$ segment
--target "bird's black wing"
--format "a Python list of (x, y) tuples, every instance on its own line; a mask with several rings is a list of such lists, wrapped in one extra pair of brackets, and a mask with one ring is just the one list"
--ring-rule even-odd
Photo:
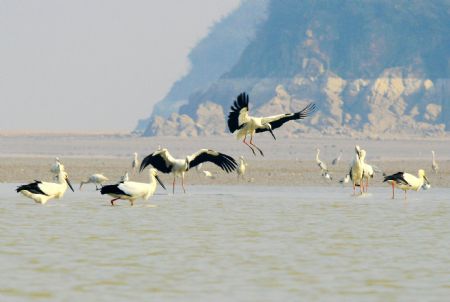
[(119, 183), (120, 184), (108, 185), (102, 186), (100, 192), (103, 196), (105, 194), (109, 194), (122, 195), (131, 196), (131, 195), (126, 193), (117, 187), (121, 184)]
[[(282, 115), (277, 119), (268, 123), (271, 125), (271, 129), (273, 130), (280, 127), (285, 123), (291, 120), (303, 119), (308, 116), (312, 115), (316, 110), (316, 106), (314, 103), (310, 103), (302, 110), (298, 112), (294, 113), (289, 113)], [(264, 128), (259, 128), (255, 130), (258, 133), (267, 131), (270, 129)]]
[(161, 153), (161, 151), (156, 151), (149, 155), (144, 158), (140, 166), (140, 172), (142, 172), (148, 165), (152, 165), (155, 168), (161, 172), (166, 173), (170, 173), (172, 169), (172, 165), (168, 164), (164, 158)]
[(188, 157), (189, 163), (189, 168), (191, 168), (208, 161), (213, 163), (220, 167), (220, 168), (228, 173), (234, 171), (237, 167), (237, 163), (231, 156), (212, 150), (203, 149), (198, 152)]
[(24, 190), (34, 194), (39, 194), (49, 196), (49, 195), (44, 192), (40, 189), (38, 185), (42, 183), (41, 181), (35, 181), (35, 182), (28, 184), (19, 186), (16, 190), (16, 192), (20, 193), (19, 192)]
[(228, 116), (228, 127), (231, 133), (241, 128), (242, 126), (243, 125), (239, 125), (239, 116), (241, 112), (241, 110), (245, 108), (247, 111), (249, 110), (248, 105), (249, 99), (248, 95), (244, 92), (240, 94), (239, 94), (236, 100), (234, 102), (232, 107), (231, 105), (231, 110)]
[(406, 185), (409, 185), (407, 181), (404, 178), (404, 172), (397, 172), (397, 173), (384, 177), (384, 178), (383, 182), (390, 181), (394, 181), (394, 182)]

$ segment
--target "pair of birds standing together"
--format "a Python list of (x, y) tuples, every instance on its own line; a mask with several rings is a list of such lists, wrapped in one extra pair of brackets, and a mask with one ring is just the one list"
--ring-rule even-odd
[[(419, 191), (425, 185), (429, 186), (429, 182), (423, 169), (419, 169), (417, 177), (411, 174), (403, 172), (398, 172), (391, 175), (385, 176), (383, 182), (387, 182), (391, 184), (392, 188), (392, 199), (395, 199), (395, 186), (404, 191), (406, 200), (407, 196), (407, 191), (412, 190)], [(353, 191), (355, 195), (355, 187), (360, 185), (361, 193), (368, 191), (368, 186), (369, 178), (373, 178), (374, 172), (373, 167), (365, 162), (366, 151), (357, 146), (355, 148), (356, 157), (352, 164), (349, 172), (350, 178), (353, 182)]]

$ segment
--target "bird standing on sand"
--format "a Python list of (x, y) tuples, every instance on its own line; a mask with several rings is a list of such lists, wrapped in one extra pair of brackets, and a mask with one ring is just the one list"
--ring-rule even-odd
[(166, 189), (164, 185), (158, 177), (156, 169), (149, 169), (150, 181), (149, 183), (144, 183), (129, 181), (116, 184), (103, 186), (100, 191), (102, 195), (106, 194), (112, 196), (113, 198), (110, 202), (112, 206), (114, 206), (114, 202), (120, 199), (124, 200), (128, 200), (132, 207), (135, 200), (141, 198), (147, 200), (155, 193), (156, 189), (156, 181), (165, 189)]
[(63, 197), (64, 194), (68, 186), (73, 191), (74, 191), (72, 186), (69, 180), (68, 175), (65, 171), (60, 171), (57, 176), (57, 183), (46, 182), (38, 181), (28, 184), (19, 186), (16, 190), (17, 192), (22, 194), (27, 197), (33, 199), (37, 203), (45, 204), (49, 200), (55, 198), (59, 199)]
[(132, 167), (133, 173), (136, 173), (136, 169), (138, 169), (139, 163), (138, 156), (137, 152), (134, 152), (134, 158), (132, 162)]
[[(258, 150), (263, 157), (264, 155), (262, 150), (253, 143), (253, 137), (255, 133), (269, 131), (275, 140), (276, 138), (272, 130), (280, 127), (285, 123), (291, 120), (303, 119), (315, 112), (316, 108), (315, 104), (309, 104), (302, 110), (298, 112), (282, 114), (266, 117), (253, 117), (248, 114), (249, 110), (249, 98), (246, 92), (239, 94), (233, 105), (231, 107), (231, 111), (228, 116), (228, 127), (231, 133), (237, 132), (237, 139), (243, 139), (243, 143), (247, 145), (252, 151), (254, 155), (256, 155), (254, 148)], [(247, 135), (250, 135), (250, 143), (245, 142)]]
[(418, 172), (418, 177), (408, 173), (400, 172), (387, 176), (384, 178), (383, 182), (389, 182), (392, 187), (392, 199), (394, 199), (394, 187), (396, 186), (404, 191), (405, 195), (405, 199), (407, 199), (407, 190), (411, 190), (418, 191), (425, 185), (423, 184), (430, 184), (428, 180), (423, 169), (419, 169)]
[(147, 156), (143, 159), (140, 168), (141, 173), (149, 164), (161, 172), (166, 173), (171, 173), (174, 175), (173, 182), (173, 194), (175, 187), (175, 180), (177, 176), (180, 176), (182, 180), (182, 187), (184, 192), (186, 192), (184, 186), (184, 175), (189, 169), (205, 162), (211, 162), (220, 167), (220, 168), (228, 173), (233, 171), (237, 168), (237, 163), (232, 157), (225, 154), (214, 151), (215, 150), (202, 149), (195, 153), (182, 159), (177, 159), (172, 156), (166, 148), (158, 150)]
[(98, 190), (98, 186), (96, 185), (100, 185), (100, 186), (105, 182), (109, 180), (108, 178), (101, 174), (97, 174), (99, 173), (89, 176), (89, 177), (87, 180), (83, 181), (80, 182), (80, 190), (81, 190), (83, 185), (86, 184), (90, 183), (95, 184), (96, 188), (96, 190)]
[(439, 167), (435, 159), (435, 153), (434, 151), (430, 151), (432, 152), (432, 169), (435, 174), (437, 174), (439, 169)]

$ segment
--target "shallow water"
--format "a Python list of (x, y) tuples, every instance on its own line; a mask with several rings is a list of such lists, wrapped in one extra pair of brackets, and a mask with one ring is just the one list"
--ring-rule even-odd
[(109, 207), (108, 198), (91, 191), (73, 193), (68, 191), (63, 199), (39, 205), (14, 192), (15, 184), (0, 184), (0, 258), (1, 264), (0, 301), (132, 301), (166, 300), (189, 301), (337, 301), (444, 301), (450, 296), (450, 189), (436, 189), (410, 194), (406, 203), (400, 193), (397, 200), (391, 201), (389, 188), (376, 188), (365, 197), (351, 197), (349, 188), (314, 188), (238, 186), (188, 186), (188, 194), (167, 195), (160, 193), (147, 202), (139, 201), (132, 207), (122, 200), (117, 207)]

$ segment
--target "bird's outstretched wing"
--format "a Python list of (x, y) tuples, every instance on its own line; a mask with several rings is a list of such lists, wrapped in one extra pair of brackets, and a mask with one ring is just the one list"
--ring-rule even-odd
[(228, 127), (231, 133), (241, 128), (243, 124), (247, 122), (248, 118), (248, 113), (249, 109), (248, 105), (249, 99), (248, 94), (244, 93), (239, 94), (237, 98), (234, 102), (230, 112), (228, 116)]
[[(273, 130), (280, 127), (281, 126), (285, 123), (291, 120), (303, 119), (308, 116), (312, 115), (316, 110), (316, 105), (313, 103), (309, 103), (304, 109), (300, 111), (295, 113), (291, 113), (283, 114), (267, 117), (262, 118), (262, 123), (264, 124), (268, 123), (271, 125), (271, 129)], [(270, 129), (264, 128), (260, 128), (256, 129), (256, 133), (267, 131)]]
[(397, 172), (397, 173), (387, 176), (384, 178), (383, 182), (389, 181), (393, 181), (397, 183), (405, 185), (409, 185), (409, 184), (404, 178), (404, 172)]
[(143, 159), (141, 164), (140, 167), (140, 172), (142, 172), (148, 165), (152, 165), (155, 168), (161, 172), (166, 173), (170, 173), (172, 170), (174, 159), (170, 154), (167, 149), (164, 149), (153, 152), (152, 154), (148, 155)]
[(231, 156), (212, 150), (202, 149), (188, 157), (189, 167), (190, 168), (194, 167), (204, 162), (208, 161), (213, 163), (218, 166), (223, 170), (229, 173), (233, 171), (237, 168), (237, 164), (235, 160)]
[(39, 186), (42, 182), (40, 181), (35, 181), (35, 182), (28, 184), (19, 186), (16, 190), (16, 192), (27, 191), (34, 194), (39, 194), (49, 196), (49, 195), (44, 192), (44, 190), (43, 192)]

